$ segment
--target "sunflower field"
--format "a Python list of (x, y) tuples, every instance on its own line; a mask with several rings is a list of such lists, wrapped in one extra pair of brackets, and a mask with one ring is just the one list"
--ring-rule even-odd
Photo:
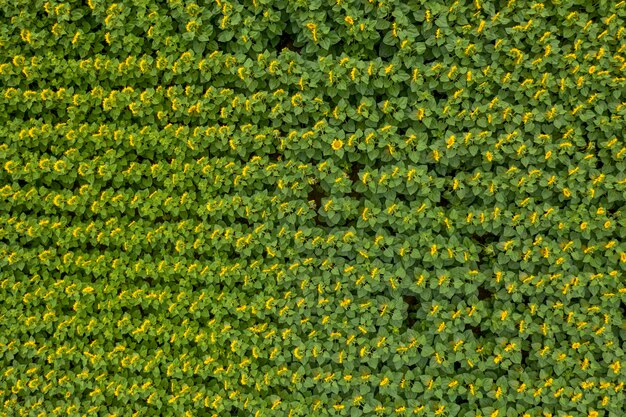
[(626, 406), (626, 0), (4, 0), (0, 2), (0, 416), (355, 417), (625, 417)]

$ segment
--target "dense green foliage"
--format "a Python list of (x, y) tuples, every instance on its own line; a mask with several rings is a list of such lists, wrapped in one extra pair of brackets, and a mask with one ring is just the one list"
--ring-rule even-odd
[(626, 336), (626, 123), (626, 1), (526, 0), (134, 0), (106, 1), (4, 0), (0, 10), (0, 416), (303, 416), (624, 417)]

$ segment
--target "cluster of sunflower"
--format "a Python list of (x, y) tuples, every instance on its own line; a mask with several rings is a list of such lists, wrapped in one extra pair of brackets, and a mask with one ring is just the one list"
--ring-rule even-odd
[(626, 345), (626, 145), (623, 134), (626, 112), (626, 1), (418, 0), (267, 0), (194, 2), (185, 0), (54, 1), (20, 0), (0, 4), (0, 416), (227, 416), (623, 417)]

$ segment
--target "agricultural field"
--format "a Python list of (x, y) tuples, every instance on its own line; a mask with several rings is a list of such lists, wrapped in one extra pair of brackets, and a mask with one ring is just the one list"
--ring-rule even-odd
[(0, 416), (355, 417), (626, 417), (626, 104), (626, 1), (590, 0), (105, 0), (6, 0), (0, 3)]

